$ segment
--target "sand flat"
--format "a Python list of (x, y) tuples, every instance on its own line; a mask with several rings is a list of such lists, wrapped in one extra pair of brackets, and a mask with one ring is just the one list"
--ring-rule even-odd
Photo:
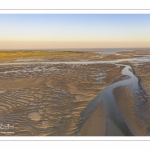
[[(54, 136), (65, 135), (74, 135), (103, 136), (107, 133), (114, 136), (119, 135), (124, 135), (120, 129), (117, 126), (114, 121), (109, 118), (106, 118), (104, 107), (104, 98), (102, 103), (96, 107), (88, 117), (80, 124), (81, 113), (96, 96), (104, 89), (110, 85), (129, 78), (120, 74), (124, 67), (117, 64), (117, 63), (128, 64), (134, 69), (136, 75), (141, 78), (140, 83), (146, 93), (147, 102), (146, 102), (141, 98), (142, 105), (137, 105), (136, 98), (139, 99), (142, 94), (136, 95), (138, 97), (133, 97), (129, 91), (121, 88), (114, 89), (114, 94), (115, 100), (128, 126), (134, 135), (149, 135), (150, 131), (150, 127), (149, 114), (150, 110), (149, 91), (149, 65), (148, 61), (144, 63), (131, 58), (140, 58), (143, 53), (148, 54), (148, 52), (136, 51), (130, 51), (130, 58), (127, 52), (123, 53), (119, 52), (109, 55), (110, 54), (103, 55), (102, 53), (92, 52), (84, 52), (62, 53), (56, 55), (40, 56), (40, 52), (31, 57), (21, 58), (17, 56), (12, 55), (12, 59), (9, 58), (1, 60), (0, 75), (0, 91), (6, 91), (0, 94), (0, 101), (2, 106), (0, 106), (0, 121), (3, 123), (14, 123), (15, 121), (14, 135), (22, 136), (26, 135), (30, 136), (38, 135), (43, 136), (56, 135)], [(136, 107), (139, 113), (134, 112)], [(66, 63), (58, 63), (60, 62), (68, 62)], [(110, 128), (107, 128), (108, 123)], [(45, 63), (42, 63), (44, 59)], [(12, 63), (11, 65), (7, 63)], [(126, 60), (130, 59), (130, 61)]]
[(79, 135), (86, 136), (105, 136), (106, 132), (106, 121), (104, 109), (103, 103), (101, 103), (93, 112), (86, 121), (82, 127)]
[(147, 135), (146, 128), (147, 127), (144, 123), (144, 122), (141, 121), (140, 116), (138, 116), (137, 112), (136, 114), (135, 106), (135, 102), (133, 97), (130, 92), (126, 89), (122, 87), (117, 87), (119, 88), (114, 89), (113, 93), (118, 106), (120, 109), (125, 119), (127, 124), (128, 124), (128, 126), (133, 134), (134, 135), (138, 136), (142, 136)]

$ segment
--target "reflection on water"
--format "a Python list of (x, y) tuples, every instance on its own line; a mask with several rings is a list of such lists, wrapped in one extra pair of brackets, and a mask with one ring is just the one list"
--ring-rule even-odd
[(3, 90), (4, 91), (0, 91), (0, 94), (7, 92)]
[(133, 95), (136, 94), (141, 91), (138, 82), (139, 82), (137, 77), (133, 74), (133, 71), (131, 67), (127, 65), (117, 64), (117, 66), (125, 66), (123, 70), (122, 69), (122, 74), (125, 75), (129, 76), (131, 78), (121, 81), (117, 82), (109, 86), (100, 92), (88, 105), (82, 112), (81, 115), (81, 121), (84, 122), (97, 106), (98, 105), (103, 101), (104, 103), (105, 112), (107, 125), (106, 135), (116, 135), (114, 128), (113, 126), (112, 128), (112, 121), (114, 125), (115, 124), (116, 127), (114, 127), (122, 132), (121, 134), (119, 132), (119, 135), (128, 135), (132, 135), (132, 134), (125, 121), (122, 115), (120, 110), (115, 101), (113, 94), (113, 90), (117, 87), (122, 86), (126, 86), (130, 90)]
[(81, 65), (96, 64), (102, 64), (106, 63), (110, 64), (115, 63), (120, 63), (126, 61), (134, 63), (143, 62), (149, 62), (150, 60), (150, 56), (148, 55), (146, 56), (141, 57), (139, 58), (132, 58), (122, 59), (112, 60), (106, 61), (108, 60), (104, 61), (80, 61), (64, 62), (23, 62), (7, 63), (0, 63), (0, 66), (15, 65), (25, 65), (40, 64), (73, 64), (77, 65), (80, 64), (78, 65), (82, 64)]

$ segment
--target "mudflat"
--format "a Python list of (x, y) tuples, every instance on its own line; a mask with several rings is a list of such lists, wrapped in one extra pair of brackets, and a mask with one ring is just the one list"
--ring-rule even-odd
[[(111, 119), (108, 121), (106, 114), (105, 99), (92, 109), (91, 113), (85, 119), (80, 115), (87, 107), (92, 100), (103, 90), (110, 85), (124, 80), (128, 80), (130, 77), (126, 76), (121, 73), (124, 67), (117, 64), (124, 64), (122, 65), (130, 64), (136, 76), (140, 78), (140, 85), (145, 93), (140, 93), (146, 95), (146, 100), (139, 104), (136, 100), (136, 95), (139, 100), (140, 94), (134, 95), (129, 91), (127, 87), (122, 86), (114, 89), (113, 93), (116, 104), (120, 111), (124, 119), (127, 126), (133, 135), (149, 135), (149, 93), (149, 77), (148, 75), (150, 70), (149, 66), (149, 62), (137, 62), (127, 61), (128, 59), (139, 58), (150, 55), (149, 51), (141, 51), (119, 52), (112, 54), (104, 54), (100, 52), (88, 51), (59, 51), (55, 52), (51, 51), (11, 51), (7, 52), (1, 51), (0, 55), (0, 122), (1, 126), (0, 135), (23, 136), (27, 135), (32, 136), (47, 136), (51, 135), (60, 136), (72, 135), (93, 136), (107, 135), (108, 129), (108, 123), (110, 123), (114, 131), (113, 135), (124, 135), (119, 126)], [(118, 60), (121, 62), (114, 63), (113, 60)], [(142, 116), (142, 121), (140, 120)], [(9, 125), (9, 127), (4, 127)]]

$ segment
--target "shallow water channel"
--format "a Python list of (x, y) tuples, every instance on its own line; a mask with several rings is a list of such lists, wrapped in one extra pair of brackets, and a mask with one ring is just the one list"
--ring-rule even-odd
[(113, 95), (113, 90), (118, 87), (121, 86), (127, 86), (131, 93), (137, 92), (140, 88), (139, 85), (139, 81), (137, 77), (135, 76), (131, 67), (127, 65), (117, 64), (115, 65), (121, 66), (125, 66), (123, 70), (122, 69), (122, 74), (131, 77), (122, 81), (118, 81), (118, 82), (112, 84), (101, 91), (88, 105), (82, 112), (81, 114), (81, 118), (85, 119), (89, 118), (88, 117), (99, 104), (103, 101), (104, 105), (105, 114), (106, 120), (106, 135), (111, 136), (119, 135), (117, 136), (124, 135), (132, 135), (132, 134), (125, 121), (118, 106), (117, 105)]

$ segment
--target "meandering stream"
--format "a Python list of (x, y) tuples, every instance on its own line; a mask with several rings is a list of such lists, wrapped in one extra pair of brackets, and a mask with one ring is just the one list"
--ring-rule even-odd
[(123, 86), (128, 86), (128, 88), (132, 94), (139, 91), (140, 87), (139, 86), (139, 81), (137, 77), (135, 76), (131, 67), (127, 65), (117, 64), (115, 65), (121, 66), (125, 66), (123, 70), (122, 69), (122, 74), (131, 77), (122, 81), (118, 81), (118, 82), (112, 84), (101, 91), (88, 105), (82, 112), (80, 117), (86, 119), (99, 104), (103, 101), (104, 103), (105, 114), (106, 120), (106, 135), (115, 135), (115, 131), (113, 131), (112, 124), (116, 127), (118, 131), (122, 131), (118, 134), (117, 132), (117, 135), (132, 135), (132, 134), (125, 121), (123, 117), (119, 108), (116, 103), (113, 95), (113, 91), (116, 87)]

